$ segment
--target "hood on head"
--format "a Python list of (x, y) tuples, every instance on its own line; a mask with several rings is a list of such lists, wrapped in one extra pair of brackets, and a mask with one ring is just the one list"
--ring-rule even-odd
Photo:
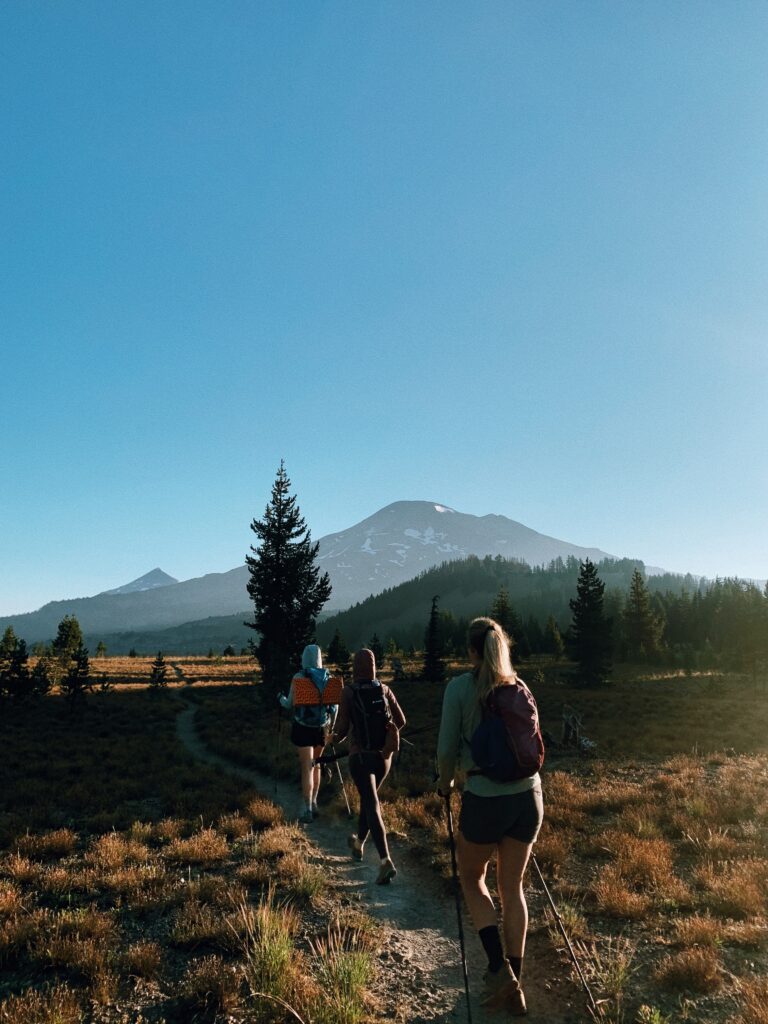
[(315, 644), (310, 644), (305, 647), (302, 656), (302, 668), (306, 670), (313, 669), (322, 669), (322, 653), (320, 647)]
[(375, 657), (372, 651), (368, 649), (362, 649), (354, 654), (353, 665), (353, 681), (360, 681), (372, 680), (376, 678), (376, 666)]

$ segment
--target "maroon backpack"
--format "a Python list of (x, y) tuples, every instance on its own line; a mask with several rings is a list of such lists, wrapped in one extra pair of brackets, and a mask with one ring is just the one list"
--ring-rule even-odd
[(489, 694), (483, 709), (483, 718), (470, 740), (471, 756), (479, 769), (469, 774), (482, 774), (498, 782), (511, 782), (534, 776), (541, 768), (544, 761), (544, 747), (535, 699), (523, 681), (519, 679), (513, 683), (496, 686)]

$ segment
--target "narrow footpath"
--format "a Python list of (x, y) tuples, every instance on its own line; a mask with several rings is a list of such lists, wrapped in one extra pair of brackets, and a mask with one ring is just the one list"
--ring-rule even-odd
[[(386, 936), (380, 956), (382, 969), (375, 990), (388, 1008), (385, 1018), (416, 1024), (461, 1024), (468, 1020), (458, 940), (455, 904), (445, 893), (438, 878), (413, 855), (406, 842), (393, 838), (392, 847), (398, 875), (389, 886), (375, 886), (378, 859), (369, 842), (363, 863), (352, 861), (345, 841), (352, 824), (330, 813), (307, 826), (307, 833), (331, 869), (339, 885), (360, 900), (366, 912), (383, 924)], [(541, 1024), (580, 1024), (588, 1019), (580, 994), (567, 977), (568, 969), (556, 952), (544, 927), (540, 902), (534, 898), (523, 982), (529, 1009), (527, 1020)], [(214, 753), (202, 742), (195, 725), (196, 705), (187, 699), (192, 689), (186, 686), (170, 690), (185, 704), (177, 717), (177, 737), (195, 759), (216, 767), (253, 785), (283, 808), (289, 820), (294, 816), (298, 800), (296, 786), (238, 765)], [(505, 1014), (485, 1012), (479, 1003), (485, 959), (479, 942), (465, 915), (465, 931), (470, 981), (472, 988), (471, 1010), (473, 1024), (495, 1024), (508, 1018)], [(179, 667), (173, 666), (179, 680), (184, 680)]]

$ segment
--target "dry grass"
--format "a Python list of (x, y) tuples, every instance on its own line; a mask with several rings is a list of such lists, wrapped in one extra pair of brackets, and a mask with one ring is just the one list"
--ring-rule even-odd
[(70, 828), (62, 828), (39, 834), (28, 834), (17, 839), (16, 849), (24, 856), (38, 860), (57, 859), (68, 856), (75, 850), (78, 840), (77, 836)]
[(272, 802), (262, 797), (256, 797), (247, 804), (245, 811), (253, 826), (258, 829), (264, 829), (275, 825), (280, 824), (284, 821), (284, 817), (282, 809)]
[(638, 892), (628, 883), (617, 866), (607, 865), (600, 870), (599, 874), (592, 883), (590, 891), (600, 912), (610, 917), (632, 920), (642, 919), (646, 916), (651, 906), (651, 900), (648, 895)]
[(677, 918), (672, 921), (673, 931), (673, 941), (677, 944), (684, 947), (692, 947), (696, 946), (716, 948), (722, 945), (725, 937), (726, 929), (722, 922), (707, 915), (694, 914), (690, 916)]
[(229, 847), (225, 837), (221, 835), (211, 828), (205, 828), (187, 838), (177, 838), (172, 840), (167, 849), (167, 856), (169, 860), (186, 864), (197, 865), (209, 865), (225, 860), (229, 855)]
[(150, 940), (139, 940), (127, 946), (122, 957), (122, 965), (125, 972), (131, 977), (147, 979), (157, 979), (161, 974), (164, 956), (162, 948), (158, 943)]
[(739, 1016), (730, 1018), (729, 1024), (768, 1024), (768, 977), (751, 977), (743, 980), (737, 998), (740, 1011)]
[(192, 963), (189, 967), (180, 985), (179, 993), (183, 1003), (192, 1014), (194, 1020), (212, 1020), (219, 1014), (229, 1014), (239, 1006), (241, 999), (242, 971), (237, 967), (226, 963), (220, 956), (210, 955)]
[(80, 999), (72, 989), (65, 985), (56, 985), (42, 990), (30, 990), (18, 996), (10, 996), (0, 1004), (0, 1024), (80, 1024), (83, 1019)]
[(723, 983), (723, 979), (717, 955), (711, 947), (695, 947), (677, 952), (665, 957), (655, 970), (654, 977), (657, 983), (664, 989), (676, 991), (688, 991), (696, 993), (711, 993), (717, 991)]

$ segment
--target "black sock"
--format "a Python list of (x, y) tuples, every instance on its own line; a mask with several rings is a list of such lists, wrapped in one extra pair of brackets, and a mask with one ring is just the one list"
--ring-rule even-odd
[(516, 957), (508, 956), (507, 960), (516, 978), (520, 981), (522, 970), (522, 957)]
[(490, 925), (479, 930), (479, 936), (487, 956), (489, 969), (492, 973), (496, 973), (504, 964), (504, 956), (498, 928), (496, 925)]

